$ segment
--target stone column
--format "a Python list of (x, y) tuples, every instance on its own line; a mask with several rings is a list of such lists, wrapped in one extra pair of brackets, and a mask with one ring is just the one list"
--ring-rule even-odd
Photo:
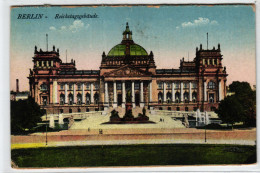
[(117, 92), (116, 85), (116, 81), (114, 81), (113, 84), (113, 108), (116, 108), (117, 106)]
[(152, 102), (152, 81), (150, 81), (149, 84), (149, 102)]
[(204, 101), (207, 101), (207, 85), (205, 80), (204, 83)]
[(125, 81), (122, 81), (122, 108), (125, 108), (126, 98), (125, 84)]
[(107, 109), (109, 105), (109, 101), (108, 88), (108, 83), (106, 82), (104, 82), (105, 86), (105, 90), (104, 93), (105, 91), (104, 98), (105, 96), (104, 101), (105, 102), (104, 105), (105, 106), (104, 110), (108, 110)]
[(57, 80), (53, 81), (53, 96), (52, 94), (53, 98), (53, 103), (56, 104), (57, 102), (57, 81), (55, 81)]
[(175, 100), (175, 89), (174, 82), (172, 82), (172, 101), (174, 104)]
[(180, 88), (181, 86), (180, 91), (180, 99), (182, 103), (183, 101), (183, 82), (181, 82), (181, 84)]
[(166, 84), (167, 83), (163, 82), (163, 102), (166, 103)]
[(191, 87), (192, 83), (190, 81), (189, 84), (189, 102), (192, 102), (192, 92)]
[(50, 89), (49, 92), (49, 98), (47, 99), (49, 99), (48, 103), (51, 104), (55, 103), (54, 102), (53, 97), (53, 83), (54, 82), (50, 83), (49, 88)]
[(140, 88), (140, 107), (144, 107), (144, 99), (143, 86), (143, 81), (141, 81), (140, 85), (141, 83)]
[(51, 61), (51, 65), (53, 68), (53, 61)]
[(132, 107), (135, 108), (136, 107), (135, 102), (135, 92), (134, 85), (134, 81), (132, 81)]
[(85, 104), (85, 100), (84, 87), (84, 83), (82, 83), (82, 103)]
[(74, 82), (73, 87), (73, 103), (76, 104), (77, 102), (76, 89), (76, 84)]
[(67, 88), (67, 82), (65, 85), (65, 101), (64, 101), (66, 105), (68, 103), (68, 99)]
[(36, 61), (36, 65), (38, 68), (39, 65), (39, 61)]
[(92, 105), (94, 103), (94, 99), (93, 88), (93, 83), (91, 83), (91, 86), (90, 99)]
[(223, 100), (222, 99), (222, 91), (221, 84), (221, 80), (219, 80), (219, 101)]
[(106, 104), (107, 104), (109, 100), (108, 95), (108, 84), (109, 83), (105, 82), (105, 99), (104, 99)]

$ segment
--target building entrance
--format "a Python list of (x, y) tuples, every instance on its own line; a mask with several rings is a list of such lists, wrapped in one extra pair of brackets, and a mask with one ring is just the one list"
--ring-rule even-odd
[(140, 102), (140, 97), (139, 93), (136, 93), (135, 96), (135, 102), (136, 106), (139, 106)]
[(118, 94), (117, 96), (117, 100), (118, 106), (122, 105), (122, 94)]

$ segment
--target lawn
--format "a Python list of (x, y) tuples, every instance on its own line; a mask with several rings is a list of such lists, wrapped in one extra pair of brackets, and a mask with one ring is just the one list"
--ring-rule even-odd
[(61, 147), (38, 148), (28, 149), (15, 149), (11, 151), (12, 160), (20, 167), (86, 167), (109, 166), (131, 166), (164, 165), (193, 165), (216, 164), (248, 164), (256, 162), (256, 146), (224, 145), (187, 144), (160, 144), (158, 145), (135, 145), (91, 146)]

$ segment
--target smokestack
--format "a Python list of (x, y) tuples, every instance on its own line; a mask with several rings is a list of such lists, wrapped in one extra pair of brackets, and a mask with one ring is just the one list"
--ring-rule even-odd
[(19, 90), (19, 79), (16, 79), (16, 91), (18, 94)]

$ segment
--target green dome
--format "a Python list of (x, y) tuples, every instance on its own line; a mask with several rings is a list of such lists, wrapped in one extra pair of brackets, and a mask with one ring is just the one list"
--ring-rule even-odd
[[(125, 56), (126, 54), (126, 45), (124, 44), (119, 44), (115, 46), (109, 51), (109, 52), (107, 56)], [(135, 44), (131, 44), (129, 45), (130, 47), (130, 56), (144, 56), (148, 55), (148, 54), (144, 48), (139, 45)]]

